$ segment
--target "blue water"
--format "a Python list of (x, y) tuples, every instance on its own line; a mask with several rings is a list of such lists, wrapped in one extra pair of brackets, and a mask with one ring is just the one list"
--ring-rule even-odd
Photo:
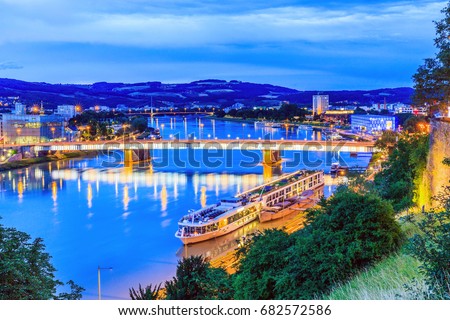
[(255, 125), (251, 123), (243, 123), (203, 118), (191, 117), (156, 117), (149, 119), (149, 125), (156, 128), (159, 128), (163, 138), (168, 139), (178, 135), (179, 139), (213, 139), (217, 137), (219, 139), (256, 139), (260, 138), (263, 139), (268, 138), (273, 140), (282, 139), (315, 140), (323, 140), (321, 132), (317, 132), (310, 130), (298, 130), (292, 127), (288, 128), (272, 128), (259, 125)]
[[(174, 237), (178, 220), (189, 209), (216, 202), (221, 198), (245, 190), (262, 183), (268, 176), (261, 165), (242, 166), (245, 156), (236, 151), (231, 162), (215, 167), (178, 167), (170, 160), (164, 167), (105, 168), (104, 162), (109, 160), (103, 156), (84, 159), (67, 160), (6, 172), (0, 174), (0, 214), (2, 224), (24, 231), (35, 237), (44, 237), (47, 250), (53, 257), (52, 262), (58, 270), (57, 277), (64, 281), (71, 279), (85, 288), (84, 299), (97, 299), (97, 266), (114, 268), (101, 271), (102, 299), (128, 299), (128, 288), (142, 284), (157, 283), (169, 279), (174, 275), (179, 253), (183, 248), (180, 241)], [(308, 167), (310, 158), (317, 163), (317, 167), (328, 170), (331, 159), (336, 156), (349, 165), (367, 166), (370, 157), (363, 155), (356, 158), (344, 153), (340, 154), (314, 153), (309, 154), (285, 152), (282, 172), (288, 172)], [(243, 129), (245, 134), (256, 134), (260, 129), (238, 123), (216, 121), (214, 129), (210, 121), (203, 120), (205, 133), (214, 131), (219, 138)], [(336, 182), (327, 176), (326, 194), (330, 194)], [(294, 133), (302, 138), (313, 139), (313, 133), (304, 131)], [(170, 127), (170, 117), (158, 120), (165, 121), (164, 136)], [(295, 157), (304, 159), (292, 167), (286, 167)], [(199, 120), (190, 119), (187, 128), (194, 128)], [(213, 250), (216, 242), (207, 244), (206, 250)], [(170, 134), (177, 134), (177, 128), (175, 124)], [(160, 161), (164, 158), (162, 154), (153, 161)]]

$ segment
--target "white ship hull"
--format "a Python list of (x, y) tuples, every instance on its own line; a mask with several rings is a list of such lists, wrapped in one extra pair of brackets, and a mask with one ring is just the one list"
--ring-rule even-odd
[[(281, 204), (285, 205), (285, 201), (288, 200), (288, 205), (293, 203), (293, 197), (297, 196), (306, 190), (313, 189), (319, 185), (323, 184), (323, 172), (308, 173), (300, 170), (293, 173), (287, 174), (267, 183), (258, 186), (230, 198), (223, 199), (218, 203), (205, 207), (196, 211), (190, 210), (188, 215), (183, 216), (178, 223), (179, 230), (174, 235), (178, 238), (185, 244), (191, 244), (209, 240), (226, 235), (259, 218), (262, 208), (280, 207)], [(279, 217), (276, 213), (270, 220)]]
[(225, 226), (215, 231), (203, 234), (188, 236), (184, 237), (179, 235), (178, 232), (174, 235), (178, 238), (185, 244), (189, 244), (196, 243), (209, 240), (225, 235), (234, 231), (253, 221), (257, 219), (259, 215), (259, 212), (255, 212), (243, 218)]

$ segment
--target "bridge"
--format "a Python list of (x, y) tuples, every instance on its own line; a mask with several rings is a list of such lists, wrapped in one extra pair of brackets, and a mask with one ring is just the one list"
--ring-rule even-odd
[(194, 115), (207, 115), (211, 116), (214, 115), (214, 112), (202, 111), (156, 111), (152, 112), (144, 111), (130, 111), (124, 114), (127, 116), (164, 116), (169, 115), (173, 116)]
[(38, 153), (47, 152), (82, 151), (100, 151), (107, 152), (117, 150), (123, 150), (125, 155), (125, 164), (139, 161), (150, 160), (150, 150), (178, 150), (182, 149), (219, 150), (260, 150), (263, 154), (263, 163), (271, 165), (280, 161), (280, 151), (290, 151), (335, 152), (366, 153), (372, 153), (376, 151), (373, 142), (339, 141), (316, 141), (294, 140), (264, 140), (248, 139), (244, 140), (218, 139), (210, 140), (123, 140), (101, 141), (67, 142), (39, 143), (27, 145), (5, 145), (6, 148), (10, 147), (15, 148), (19, 147), (28, 148), (30, 152)]

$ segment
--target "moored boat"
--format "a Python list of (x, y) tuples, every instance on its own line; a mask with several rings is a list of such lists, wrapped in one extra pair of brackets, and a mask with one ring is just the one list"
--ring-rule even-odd
[(178, 238), (185, 244), (200, 242), (215, 238), (229, 233), (261, 217), (261, 212), (264, 211), (276, 210), (282, 206), (291, 203), (286, 199), (292, 199), (301, 195), (304, 191), (312, 189), (323, 184), (323, 171), (314, 172), (296, 171), (296, 172), (282, 176), (272, 181), (238, 194), (233, 197), (224, 199), (219, 202), (196, 211), (188, 212), (188, 214), (182, 217), (178, 223), (179, 228), (175, 235)]
[(340, 164), (339, 162), (333, 162), (331, 165), (330, 170), (330, 174), (333, 175), (345, 175), (345, 173), (347, 173), (350, 167), (341, 165)]

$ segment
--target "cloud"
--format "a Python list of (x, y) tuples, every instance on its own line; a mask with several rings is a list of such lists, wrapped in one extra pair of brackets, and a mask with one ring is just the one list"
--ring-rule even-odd
[[(2, 16), (5, 20), (0, 28), (0, 43), (15, 42), (54, 42), (95, 43), (147, 47), (165, 47), (169, 48), (220, 45), (267, 43), (279, 43), (297, 41), (319, 42), (324, 41), (407, 41), (429, 38), (433, 31), (431, 20), (439, 19), (440, 9), (445, 6), (445, 2), (431, 2), (427, 1), (368, 4), (355, 3), (338, 8), (334, 7), (320, 7), (309, 5), (296, 5), (294, 1), (277, 1), (273, 7), (254, 6), (257, 9), (238, 10), (237, 5), (227, 7), (228, 10), (219, 11), (220, 6), (210, 1), (192, 1), (184, 5), (178, 0), (167, 1), (164, 5), (161, 1), (151, 2), (136, 0), (128, 2), (114, 0), (109, 5), (101, 4), (85, 7), (85, 0), (72, 2), (49, 0), (36, 1), (33, 5), (27, 0), (15, 2), (2, 0), (0, 6), (5, 6), (13, 13)], [(211, 7), (216, 9), (204, 9)]]
[(17, 69), (21, 69), (24, 67), (13, 61), (6, 61), (4, 62), (0, 62), (0, 70)]

